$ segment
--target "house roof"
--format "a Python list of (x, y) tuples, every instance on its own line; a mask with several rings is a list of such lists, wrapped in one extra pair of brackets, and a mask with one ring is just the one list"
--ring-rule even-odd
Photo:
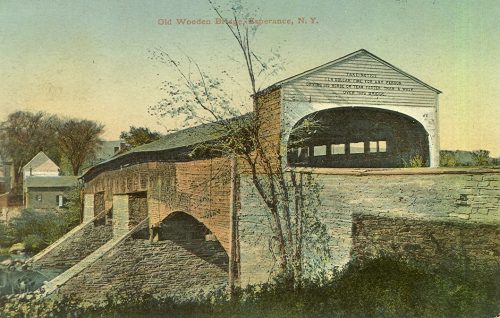
[(303, 72), (285, 79), (274, 84), (259, 92), (258, 95), (261, 95), (269, 91), (282, 86), (297, 79), (307, 76), (317, 71), (322, 69), (345, 61), (359, 55), (364, 54), (368, 55), (383, 64), (393, 69), (403, 75), (415, 81), (439, 94), (443, 92), (429, 85), (415, 77), (405, 72), (399, 68), (382, 59), (368, 51), (364, 49), (359, 50), (339, 58)]
[(78, 178), (75, 176), (33, 176), (27, 178), (24, 182), (24, 188), (39, 188), (60, 187), (71, 187), (76, 186), (78, 182)]
[(102, 143), (97, 151), (96, 155), (96, 159), (100, 161), (102, 161), (108, 159), (112, 157), (116, 154), (115, 148), (121, 148), (122, 141), (120, 140), (114, 140), (112, 141), (102, 141)]
[(30, 160), (26, 165), (24, 165), (23, 169), (27, 167), (30, 167), (34, 169), (46, 163), (46, 162), (50, 162), (51, 163), (57, 167), (57, 165), (43, 152), (41, 151)]

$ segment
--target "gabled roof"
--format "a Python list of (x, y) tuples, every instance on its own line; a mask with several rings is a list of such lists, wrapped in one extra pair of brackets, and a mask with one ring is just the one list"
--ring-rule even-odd
[(120, 140), (115, 140), (111, 141), (102, 141), (101, 145), (97, 151), (96, 156), (97, 160), (101, 160), (100, 161), (108, 159), (112, 157), (116, 154), (115, 148), (116, 148), (120, 149), (123, 142)]
[(47, 162), (49, 162), (53, 164), (54, 166), (58, 167), (44, 152), (40, 151), (37, 155), (30, 160), (23, 168), (23, 169), (29, 166), (30, 167), (34, 169), (38, 167)]
[(26, 188), (39, 188), (58, 187), (62, 187), (67, 188), (76, 186), (78, 182), (78, 178), (75, 176), (34, 176), (26, 178), (24, 186)]
[(317, 71), (345, 61), (352, 58), (362, 54), (368, 55), (383, 64), (390, 68), (430, 89), (439, 94), (443, 92), (427, 84), (415, 77), (407, 73), (395, 66), (380, 58), (375, 55), (364, 49), (359, 50), (354, 52), (332, 61), (326, 63), (317, 67), (308, 70), (293, 76), (285, 79), (274, 84), (259, 92), (258, 95), (262, 95), (262, 94), (274, 89), (282, 86), (297, 79), (307, 76)]

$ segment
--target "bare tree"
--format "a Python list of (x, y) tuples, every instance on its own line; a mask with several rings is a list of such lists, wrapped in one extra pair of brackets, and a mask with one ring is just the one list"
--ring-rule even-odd
[(99, 147), (102, 143), (100, 136), (103, 133), (104, 125), (89, 120), (67, 119), (61, 122), (57, 127), (59, 144), (61, 152), (62, 152), (71, 164), (73, 175), (78, 175), (82, 166), (86, 160), (91, 159), (96, 153)]
[[(276, 55), (266, 59), (259, 56), (252, 48), (252, 39), (257, 29), (253, 26), (235, 22), (245, 19), (240, 16), (244, 10), (240, 3), (232, 4), (227, 14), (211, 0), (207, 0), (219, 18), (226, 22), (226, 26), (235, 40), (242, 56), (248, 77), (254, 112), (244, 116), (234, 117), (242, 114), (229, 95), (223, 88), (223, 79), (210, 77), (203, 72), (198, 64), (188, 57), (182, 62), (175, 59), (167, 52), (159, 49), (153, 52), (154, 57), (159, 61), (173, 67), (180, 76), (179, 82), (166, 81), (163, 86), (168, 96), (150, 108), (150, 113), (162, 117), (170, 117), (183, 116), (186, 122), (203, 123), (210, 122), (216, 127), (213, 140), (209, 143), (197, 145), (193, 153), (210, 151), (219, 155), (234, 156), (242, 160), (249, 171), (252, 182), (268, 209), (272, 233), (273, 249), (281, 274), (294, 288), (301, 284), (304, 260), (304, 239), (311, 230), (326, 232), (316, 215), (310, 212), (317, 206), (319, 197), (303, 193), (313, 188), (318, 192), (313, 179), (308, 175), (305, 179), (302, 174), (287, 170), (283, 163), (281, 144), (266, 139), (262, 134), (261, 123), (258, 115), (260, 103), (258, 87), (259, 75), (275, 72), (281, 67), (276, 60)], [(298, 146), (307, 139), (316, 124), (309, 119), (293, 132), (298, 137), (292, 147)], [(234, 231), (239, 231), (236, 223)]]

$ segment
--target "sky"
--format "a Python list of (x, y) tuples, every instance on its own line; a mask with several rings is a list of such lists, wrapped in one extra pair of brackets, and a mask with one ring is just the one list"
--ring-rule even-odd
[[(163, 98), (162, 81), (175, 79), (178, 75), (166, 66), (151, 58), (151, 51), (160, 48), (179, 58), (187, 56), (196, 61), (205, 72), (216, 76), (226, 69), (236, 80), (226, 88), (234, 95), (245, 96), (248, 86), (243, 65), (239, 62), (238, 48), (226, 27), (214, 23), (216, 16), (206, 0), (116, 1), (0, 0), (0, 121), (16, 110), (38, 111), (98, 121), (105, 125), (104, 139), (115, 140), (132, 125), (145, 126), (163, 133), (180, 125), (176, 121), (156, 118), (148, 114), (148, 108)], [(263, 87), (363, 48), (443, 92), (440, 96), (441, 149), (466, 150), (487, 149), (495, 156), (500, 156), (499, 110), (500, 90), (500, 38), (498, 34), (500, 10), (500, 1), (494, 0), (293, 0), (256, 0), (247, 5), (256, 19), (292, 19), (293, 25), (264, 25), (259, 28), (253, 40), (253, 47), (257, 53), (265, 55), (272, 51), (281, 54), (285, 67), (284, 71), (260, 81)], [(177, 19), (209, 19), (212, 24), (178, 24)], [(298, 17), (314, 18), (317, 23), (298, 24)]]

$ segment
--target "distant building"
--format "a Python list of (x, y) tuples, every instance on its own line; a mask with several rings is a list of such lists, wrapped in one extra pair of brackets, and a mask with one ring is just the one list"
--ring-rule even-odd
[(23, 167), (23, 174), (24, 204), (25, 208), (44, 209), (52, 209), (61, 208), (64, 204), (66, 200), (65, 195), (66, 192), (77, 185), (78, 181), (76, 176), (60, 176), (60, 169), (44, 152), (40, 152)]
[(12, 186), (13, 168), (11, 161), (6, 159), (1, 156), (0, 157), (0, 194), (6, 193), (10, 191)]
[(85, 169), (107, 160), (119, 153), (121, 153), (124, 148), (124, 143), (120, 140), (116, 140), (112, 141), (103, 141), (96, 153), (95, 157), (89, 160), (85, 163), (83, 168)]
[(60, 172), (59, 166), (58, 166), (43, 152), (41, 151), (23, 167), (23, 180), (29, 177), (34, 176), (59, 176)]
[(24, 180), (25, 198), (25, 208), (44, 209), (62, 208), (67, 199), (64, 193), (78, 185), (78, 181), (76, 176), (45, 176), (43, 177), (29, 177)]

